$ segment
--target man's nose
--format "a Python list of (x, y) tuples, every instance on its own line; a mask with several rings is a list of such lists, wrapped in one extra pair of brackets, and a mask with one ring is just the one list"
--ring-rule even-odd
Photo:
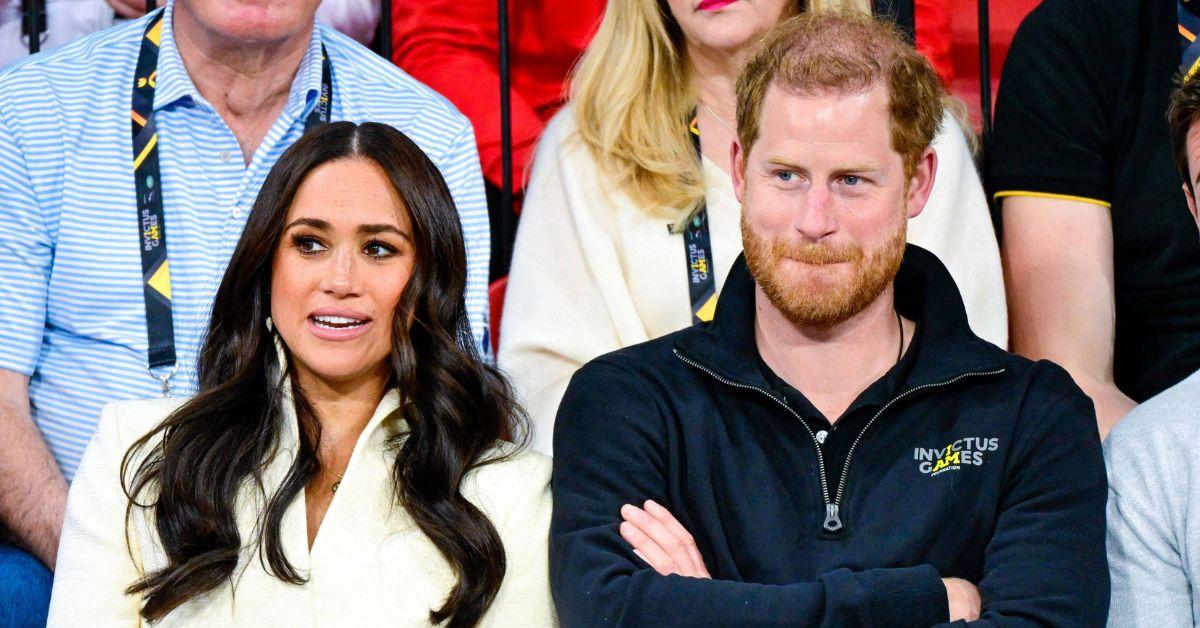
[(805, 195), (800, 207), (795, 216), (792, 226), (808, 240), (814, 242), (819, 241), (834, 232), (838, 226), (833, 211), (832, 196), (828, 190), (822, 186), (813, 186)]

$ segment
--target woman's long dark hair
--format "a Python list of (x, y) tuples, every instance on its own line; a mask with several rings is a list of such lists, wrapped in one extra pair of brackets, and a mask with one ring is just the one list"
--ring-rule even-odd
[[(458, 579), (442, 608), (430, 611), (432, 622), (462, 627), (476, 624), (495, 598), (506, 569), (504, 547), (490, 520), (461, 494), (462, 480), (471, 469), (496, 459), (491, 449), (497, 439), (525, 434), (525, 420), (503, 375), (478, 359), (467, 323), (463, 296), (467, 272), (462, 232), (451, 194), (433, 162), (404, 134), (383, 124), (338, 122), (315, 129), (296, 142), (272, 169), (261, 190), (215, 298), (210, 324), (198, 362), (199, 392), (126, 452), (120, 473), (130, 506), (148, 509), (169, 562), (132, 585), (126, 592), (145, 596), (141, 616), (152, 621), (231, 580), (243, 547), (235, 517), (238, 493), (248, 485), (262, 491), (265, 502), (255, 543), (266, 570), (287, 583), (302, 584), (306, 578), (286, 559), (279, 530), (286, 509), (318, 473), (319, 422), (299, 386), (292, 388), (301, 435), (297, 455), (280, 487), (266, 496), (262, 473), (278, 450), (284, 419), (283, 376), (289, 377), (287, 364), (279, 364), (274, 337), (264, 322), (270, 312), (271, 263), (284, 231), (286, 215), (301, 182), (316, 166), (350, 157), (371, 159), (382, 167), (410, 212), (416, 264), (392, 319), (392, 379), (402, 398), (400, 412), (410, 431), (395, 437), (394, 489), (398, 500), (451, 566)], [(147, 454), (132, 476), (129, 469), (142, 449)]]

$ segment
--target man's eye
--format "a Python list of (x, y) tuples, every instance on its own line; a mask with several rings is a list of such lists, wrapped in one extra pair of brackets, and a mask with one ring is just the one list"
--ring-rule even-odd
[(787, 182), (793, 181), (795, 177), (795, 173), (791, 171), (784, 170), (776, 173), (776, 175), (780, 181)]
[(860, 183), (861, 179), (855, 175), (845, 175), (842, 179), (845, 184), (850, 186), (854, 186)]

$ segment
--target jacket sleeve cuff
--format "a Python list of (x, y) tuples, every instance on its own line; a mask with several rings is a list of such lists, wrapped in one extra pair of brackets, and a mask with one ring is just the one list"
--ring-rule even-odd
[(917, 567), (873, 570), (869, 591), (871, 614), (884, 625), (927, 626), (947, 622), (949, 618), (948, 600), (945, 586), (937, 570), (928, 564)]
[(946, 587), (936, 569), (923, 563), (923, 566), (886, 569), (870, 569), (855, 573), (848, 569), (837, 569), (823, 577), (826, 582), (826, 610), (822, 621), (828, 623), (859, 623), (871, 626), (920, 627), (924, 628), (949, 621), (950, 614), (949, 601), (946, 596)]

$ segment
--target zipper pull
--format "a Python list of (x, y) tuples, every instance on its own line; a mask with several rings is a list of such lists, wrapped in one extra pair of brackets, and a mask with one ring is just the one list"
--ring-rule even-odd
[(834, 503), (826, 503), (826, 516), (823, 525), (825, 532), (835, 533), (841, 530), (843, 526), (839, 516), (839, 506)]

